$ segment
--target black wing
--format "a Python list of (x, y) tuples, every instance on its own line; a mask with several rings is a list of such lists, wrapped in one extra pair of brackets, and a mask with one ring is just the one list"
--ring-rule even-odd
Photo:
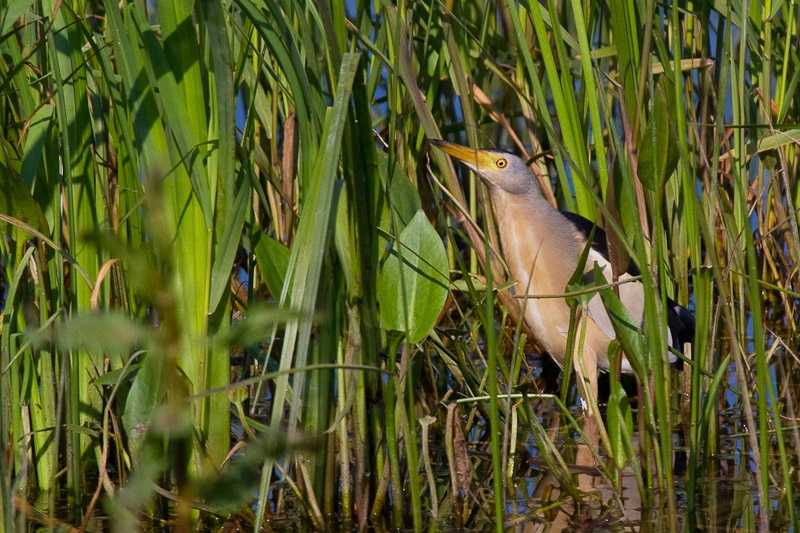
[[(570, 221), (581, 234), (588, 240), (591, 234), (593, 229), (595, 230), (591, 246), (597, 252), (608, 261), (610, 260), (606, 237), (604, 230), (591, 221), (577, 214), (569, 212), (562, 212), (561, 214)], [(628, 266), (627, 273), (632, 276), (639, 276), (640, 272), (637, 266), (631, 261)]]

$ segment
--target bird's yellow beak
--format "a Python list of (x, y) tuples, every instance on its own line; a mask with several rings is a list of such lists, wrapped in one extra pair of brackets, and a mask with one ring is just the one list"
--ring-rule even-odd
[(451, 156), (461, 161), (474, 170), (489, 167), (489, 160), (494, 156), (484, 151), (466, 147), (442, 140), (428, 140), (431, 144)]

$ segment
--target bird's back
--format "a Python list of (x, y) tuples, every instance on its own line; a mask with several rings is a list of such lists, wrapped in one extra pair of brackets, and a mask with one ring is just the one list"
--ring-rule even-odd
[[(591, 234), (593, 223), (576, 215), (560, 213), (542, 198), (512, 195), (499, 190), (492, 190), (494, 212), (498, 221), (504, 254), (512, 276), (517, 282), (515, 293), (534, 296), (563, 294)], [(564, 362), (569, 331), (570, 310), (564, 298), (534, 298), (525, 299), (525, 321), (539, 342), (561, 366)], [(615, 336), (613, 325), (599, 293), (588, 302), (584, 351), (594, 352), (600, 369), (608, 370), (608, 344)], [(693, 320), (689, 311), (670, 300), (667, 311), (671, 343), (679, 350), (684, 342), (690, 342), (693, 335)], [(612, 280), (612, 271), (605, 245), (605, 236), (602, 229), (596, 228), (585, 271), (585, 282), (591, 282), (595, 263), (599, 266), (606, 280)], [(619, 285), (620, 300), (641, 327), (644, 319), (644, 299), (643, 284), (635, 281)], [(638, 269), (634, 266), (620, 277), (621, 282), (640, 274)], [(623, 360), (622, 368), (625, 373), (633, 371), (627, 360)], [(670, 353), (671, 362), (676, 358)]]

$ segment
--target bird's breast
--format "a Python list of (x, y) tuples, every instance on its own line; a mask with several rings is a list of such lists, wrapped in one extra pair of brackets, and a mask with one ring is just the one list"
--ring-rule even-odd
[(504, 255), (508, 264), (510, 273), (517, 283), (514, 289), (517, 295), (528, 295), (523, 303), (526, 322), (540, 344), (559, 362), (563, 362), (569, 326), (570, 314), (568, 306), (563, 298), (539, 298), (535, 296), (556, 295), (563, 294), (567, 283), (576, 265), (576, 256), (561, 254), (552, 247), (547, 235), (536, 231), (535, 221), (528, 220), (529, 216), (523, 213), (513, 216), (506, 216), (506, 224), (499, 224)]
[[(564, 294), (567, 285), (577, 267), (577, 262), (585, 244), (577, 235), (573, 225), (559, 213), (548, 206), (532, 209), (530, 205), (511, 200), (495, 206), (504, 254), (511, 276), (518, 282), (514, 288), (516, 294), (529, 296), (523, 301), (525, 321), (540, 345), (560, 364), (564, 362), (570, 323), (570, 309), (564, 297), (551, 297)], [(607, 350), (610, 337), (596, 325), (590, 314), (587, 318), (584, 339), (584, 351), (594, 351), (601, 367), (607, 367)]]

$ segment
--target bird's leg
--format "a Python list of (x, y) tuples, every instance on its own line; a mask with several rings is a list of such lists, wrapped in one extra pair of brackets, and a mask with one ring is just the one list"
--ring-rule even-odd
[(572, 359), (579, 392), (586, 414), (584, 425), (584, 433), (587, 439), (587, 450), (581, 455), (579, 446), (579, 454), (591, 461), (591, 465), (595, 463), (594, 457), (591, 453), (591, 448), (596, 450), (599, 442), (599, 434), (597, 424), (597, 397), (598, 393), (597, 354), (595, 350), (584, 343), (588, 324), (588, 315), (584, 312), (581, 317), (581, 321), (579, 342), (575, 343), (576, 351)]
[[(600, 440), (596, 417), (600, 415), (596, 411), (598, 386), (597, 381), (597, 358), (594, 350), (588, 349), (573, 359), (576, 375), (579, 382), (579, 390), (582, 399), (585, 403), (586, 414), (583, 426), (583, 430), (587, 443), (577, 445), (576, 464), (591, 467), (598, 466), (593, 449), (597, 451)], [(579, 474), (577, 477), (578, 489), (587, 492), (594, 490), (595, 476), (587, 474)]]
[(598, 391), (597, 358), (596, 354), (593, 350), (589, 349), (584, 351), (580, 356), (573, 359), (575, 368), (576, 375), (580, 383), (579, 390), (586, 412), (586, 423), (585, 425), (586, 435), (590, 445), (594, 447), (598, 445), (599, 439), (596, 417), (600, 414), (596, 412)]

